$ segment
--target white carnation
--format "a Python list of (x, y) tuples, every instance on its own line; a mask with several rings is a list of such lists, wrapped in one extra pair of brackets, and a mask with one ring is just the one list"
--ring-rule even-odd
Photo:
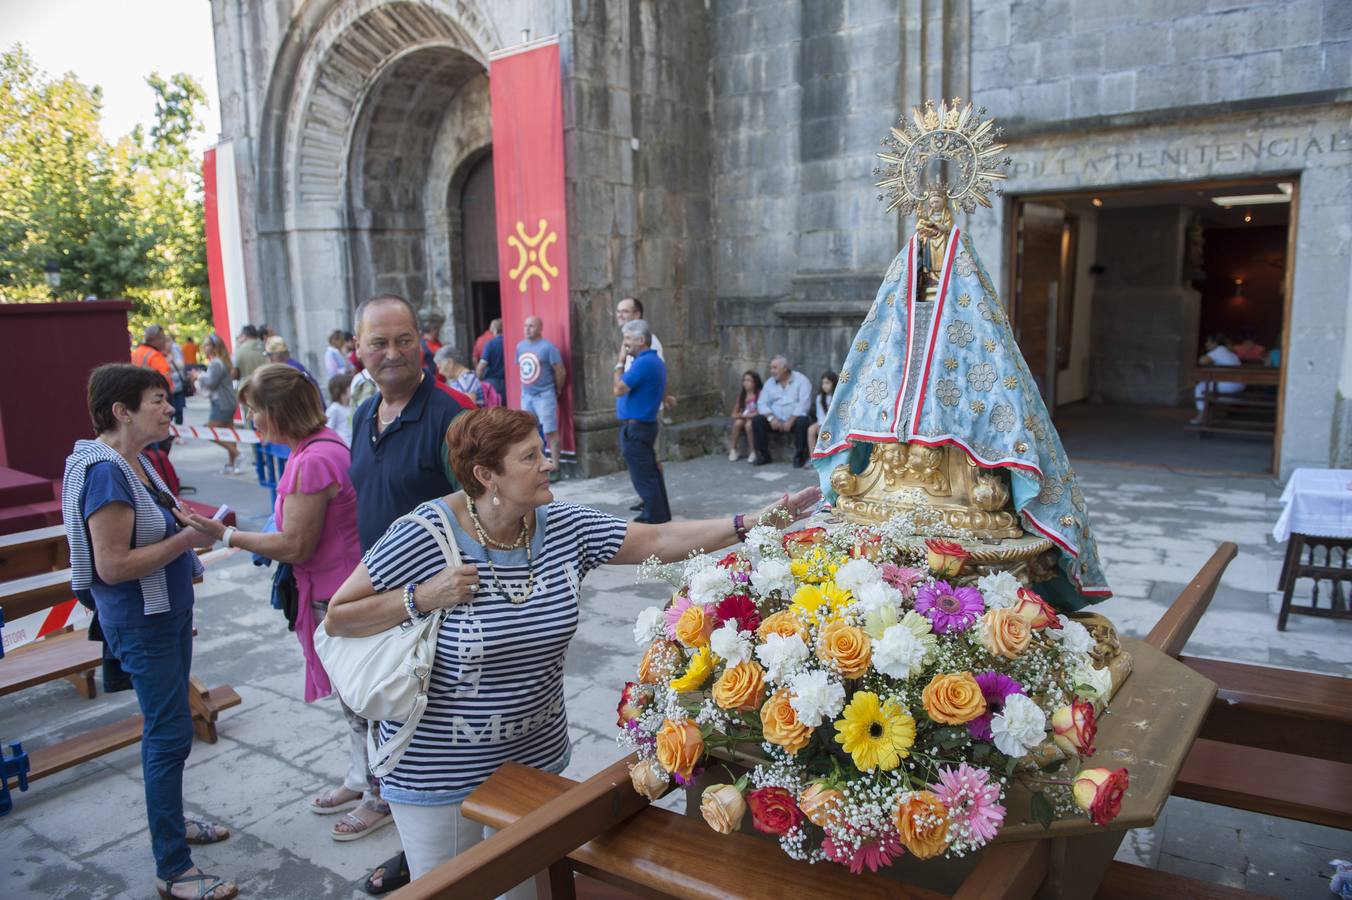
[(1018, 580), (1006, 570), (981, 576), (977, 581), (977, 586), (986, 602), (987, 608), (1006, 608), (1014, 606), (1017, 602), (1017, 595), (1021, 586)]
[(786, 637), (778, 634), (769, 634), (764, 644), (756, 648), (756, 655), (766, 670), (766, 677), (772, 681), (781, 681), (808, 658), (808, 649), (802, 638), (795, 634)]
[(664, 611), (654, 606), (649, 606), (639, 613), (633, 630), (634, 640), (640, 646), (646, 645), (658, 637), (662, 635), (664, 626)]
[(768, 525), (758, 525), (750, 529), (744, 544), (753, 563), (757, 563), (770, 558), (778, 559), (784, 557), (784, 550), (781, 543), (781, 535), (779, 531)]
[(1062, 646), (1063, 650), (1073, 653), (1087, 653), (1095, 647), (1095, 642), (1089, 631), (1077, 621), (1064, 617), (1062, 629), (1048, 629), (1048, 634)]
[(1045, 713), (1032, 699), (1022, 694), (1011, 694), (1005, 699), (1003, 711), (992, 718), (991, 729), (996, 747), (1004, 754), (1012, 758), (1022, 757), (1032, 748), (1042, 743), (1046, 736), (1047, 723)]
[(735, 620), (728, 620), (710, 635), (710, 648), (715, 655), (727, 661), (729, 666), (734, 666), (751, 659), (751, 644), (748, 632), (739, 632)]
[(919, 672), (923, 664), (928, 648), (909, 627), (901, 623), (888, 627), (883, 633), (882, 638), (874, 643), (872, 650), (872, 659), (874, 667), (883, 674), (893, 678), (904, 680)]
[(760, 595), (765, 596), (775, 591), (779, 591), (783, 597), (787, 597), (791, 595), (794, 589), (794, 583), (789, 564), (785, 561), (777, 559), (765, 559), (753, 571), (751, 575), (751, 582), (754, 588)]
[(856, 558), (848, 561), (839, 567), (835, 575), (835, 581), (838, 586), (852, 592), (857, 592), (866, 586), (881, 582), (880, 572), (874, 564), (866, 559)]
[(823, 671), (816, 670), (801, 673), (791, 678), (789, 684), (791, 693), (790, 704), (795, 711), (800, 722), (814, 728), (822, 724), (823, 719), (832, 718), (844, 707), (845, 695), (843, 685)]
[(716, 603), (724, 598), (731, 586), (731, 582), (728, 570), (712, 565), (708, 565), (691, 573), (689, 580), (689, 590), (692, 601), (701, 604)]
[(899, 609), (902, 599), (901, 593), (891, 586), (879, 580), (852, 591), (860, 606), (861, 612), (865, 615), (880, 614), (887, 610), (895, 611)]

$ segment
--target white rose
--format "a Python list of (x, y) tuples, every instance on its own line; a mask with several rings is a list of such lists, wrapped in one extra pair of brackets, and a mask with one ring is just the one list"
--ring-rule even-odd
[(791, 706), (795, 711), (800, 722), (814, 728), (822, 724), (823, 719), (832, 718), (844, 707), (845, 697), (843, 684), (829, 677), (825, 671), (817, 670), (798, 674), (789, 680)]
[(839, 567), (835, 575), (835, 581), (838, 586), (852, 592), (857, 592), (864, 587), (881, 581), (881, 576), (879, 571), (873, 563), (866, 559), (855, 558), (848, 561)]
[(760, 595), (765, 596), (775, 591), (779, 591), (782, 596), (787, 597), (791, 594), (794, 588), (794, 583), (789, 564), (783, 560), (773, 559), (766, 559), (761, 562), (759, 566), (754, 569), (751, 575), (751, 582), (754, 588)]
[[(1072, 685), (1079, 686), (1081, 695), (1088, 700), (1106, 699), (1111, 692), (1112, 678), (1111, 673), (1107, 668), (1099, 669), (1086, 660), (1083, 664), (1076, 666), (1070, 673), (1070, 678)], [(1082, 688), (1088, 688), (1087, 692)]]
[(756, 655), (766, 670), (766, 677), (772, 681), (782, 681), (792, 671), (804, 662), (808, 656), (808, 647), (796, 633), (787, 637), (776, 634), (769, 634), (764, 644), (756, 648)]
[(1095, 641), (1087, 629), (1077, 621), (1064, 617), (1062, 629), (1047, 629), (1048, 634), (1062, 646), (1063, 650), (1073, 653), (1087, 653), (1095, 647)]
[(1021, 586), (1018, 580), (1006, 570), (982, 576), (977, 581), (977, 586), (986, 602), (987, 608), (1005, 608), (1014, 606), (1017, 601), (1017, 593)]
[(636, 644), (644, 646), (649, 644), (663, 633), (664, 621), (664, 611), (657, 607), (651, 606), (641, 611), (637, 618), (633, 633)]
[(1011, 694), (1005, 699), (1003, 711), (992, 718), (991, 729), (996, 747), (1007, 756), (1014, 758), (1022, 757), (1032, 748), (1042, 743), (1046, 736), (1046, 715), (1032, 699), (1022, 694)]
[(751, 659), (751, 644), (748, 632), (738, 632), (736, 621), (728, 620), (710, 635), (710, 647), (713, 653), (726, 661), (729, 666), (734, 666)]
[(914, 633), (905, 625), (897, 624), (889, 627), (884, 631), (881, 639), (874, 643), (872, 650), (872, 661), (875, 668), (883, 674), (896, 679), (904, 680), (919, 672), (921, 668), (928, 649)]
[(698, 569), (691, 574), (689, 581), (689, 590), (692, 601), (703, 604), (716, 603), (724, 598), (731, 585), (728, 570), (709, 565), (703, 568)]

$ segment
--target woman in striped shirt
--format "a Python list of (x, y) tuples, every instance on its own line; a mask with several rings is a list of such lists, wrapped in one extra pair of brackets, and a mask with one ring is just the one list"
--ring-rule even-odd
[[(590, 508), (554, 500), (548, 477), (555, 467), (543, 451), (536, 420), (530, 413), (496, 407), (461, 413), (447, 431), (450, 462), (463, 490), (420, 506), (413, 513), (442, 528), (437, 506), (449, 517), (464, 565), (448, 568), (434, 539), (416, 524), (398, 522), (369, 550), (360, 566), (332, 598), (324, 626), (335, 636), (367, 636), (438, 608), (448, 610), (439, 633), (428, 707), (396, 769), (382, 779), (382, 796), (391, 806), (413, 879), (421, 876), (484, 838), (484, 827), (460, 817), (460, 802), (504, 762), (513, 761), (558, 773), (568, 765), (570, 747), (563, 694), (564, 656), (577, 627), (580, 581), (599, 564), (634, 565), (654, 556), (664, 561), (679, 561), (695, 550), (715, 551), (744, 538), (745, 526), (782, 509), (791, 521), (804, 517), (821, 496), (814, 486), (747, 516), (649, 525), (627, 522)], [(401, 723), (383, 722), (379, 739), (386, 740)], [(508, 895), (534, 896), (526, 883)]]

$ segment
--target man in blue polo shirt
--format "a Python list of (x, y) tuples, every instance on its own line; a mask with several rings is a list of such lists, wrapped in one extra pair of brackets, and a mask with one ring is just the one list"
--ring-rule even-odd
[(613, 387), (620, 426), (621, 451), (626, 461), (633, 486), (643, 502), (643, 512), (633, 521), (655, 524), (669, 522), (671, 517), (663, 475), (658, 467), (654, 447), (658, 432), (657, 418), (665, 392), (666, 380), (665, 364), (652, 345), (652, 331), (645, 320), (635, 318), (622, 325), (624, 351), (633, 359), (627, 370), (625, 362), (618, 362), (614, 369)]

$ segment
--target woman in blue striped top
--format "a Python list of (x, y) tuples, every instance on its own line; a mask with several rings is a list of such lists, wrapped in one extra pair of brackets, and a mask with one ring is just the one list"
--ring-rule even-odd
[[(395, 769), (382, 779), (382, 797), (389, 802), (414, 879), (483, 839), (484, 827), (460, 817), (460, 802), (504, 762), (513, 761), (558, 773), (567, 766), (570, 748), (563, 694), (564, 656), (577, 627), (580, 581), (599, 564), (633, 565), (652, 557), (675, 562), (695, 550), (715, 551), (744, 538), (745, 526), (781, 509), (791, 521), (805, 517), (821, 495), (814, 486), (747, 516), (649, 525), (627, 522), (591, 508), (554, 500), (548, 478), (554, 467), (543, 449), (534, 415), (495, 406), (459, 415), (447, 432), (450, 461), (463, 490), (420, 506), (413, 512), (440, 528), (439, 505), (449, 518), (464, 564), (448, 568), (433, 537), (413, 523), (396, 523), (367, 553), (362, 564), (332, 598), (324, 626), (336, 636), (366, 636), (441, 607), (448, 610), (440, 630), (427, 710)], [(400, 723), (382, 722), (380, 740), (388, 739)], [(533, 888), (524, 884), (508, 896), (533, 896)]]

